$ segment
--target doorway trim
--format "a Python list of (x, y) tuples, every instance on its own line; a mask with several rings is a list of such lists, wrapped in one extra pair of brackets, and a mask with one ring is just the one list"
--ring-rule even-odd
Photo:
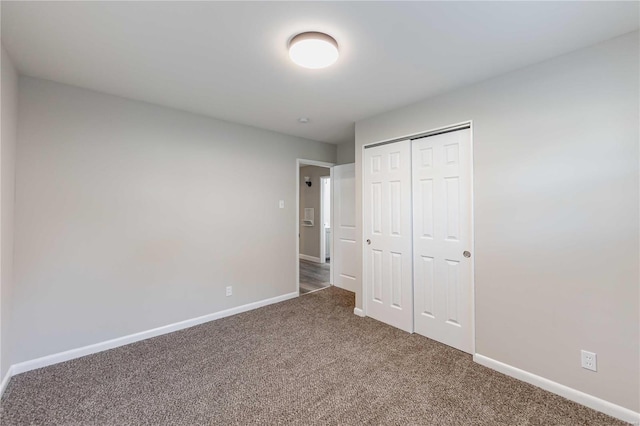
[[(331, 176), (329, 175), (324, 176), (320, 176), (320, 183), (321, 187), (320, 194), (320, 210), (321, 235), (320, 242), (320, 263), (326, 263), (326, 256), (327, 252), (326, 241), (326, 231), (324, 225), (326, 217), (325, 212), (325, 186), (324, 181), (329, 178), (329, 184), (332, 185)], [(329, 215), (329, 220), (331, 224), (332, 215), (333, 210), (331, 204), (330, 205), (331, 211)], [(329, 246), (329, 253), (331, 253), (332, 244), (333, 240), (333, 235)], [(332, 199), (331, 188), (329, 195)], [(333, 283), (333, 280), (331, 276), (331, 283)]]
[[(299, 297), (300, 293), (300, 169), (301, 165), (308, 166), (315, 166), (328, 168), (331, 181), (331, 185), (333, 185), (333, 169), (334, 163), (296, 158), (295, 180), (296, 184), (295, 203), (295, 250), (295, 274), (297, 293)], [(330, 284), (333, 285), (333, 262), (330, 262)], [(331, 220), (333, 220), (333, 191), (331, 191)], [(332, 245), (331, 250), (333, 250), (333, 237), (330, 245)]]
[[(361, 147), (361, 158), (364, 162), (364, 152), (367, 147), (371, 147), (377, 145), (386, 144), (409, 139), (411, 140), (434, 135), (445, 132), (452, 131), (468, 126), (470, 130), (470, 141), (471, 163), (470, 167), (471, 179), (471, 250), (472, 254), (471, 275), (471, 333), (472, 335), (471, 354), (476, 354), (476, 307), (475, 268), (475, 259), (477, 255), (475, 248), (475, 186), (474, 163), (474, 131), (473, 120), (467, 120), (452, 124), (429, 129), (412, 133), (408, 135), (393, 137), (364, 144)], [(365, 244), (364, 239), (362, 238), (360, 250), (361, 256), (361, 273), (363, 278), (361, 283), (362, 305), (362, 316), (367, 316), (367, 287), (365, 281), (365, 264), (364, 260)], [(361, 196), (360, 201), (363, 204), (363, 195), (365, 190), (363, 165), (361, 163), (360, 178), (360, 192)], [(362, 205), (361, 212), (360, 222), (364, 227), (365, 211), (364, 204)], [(364, 229), (362, 229), (362, 237), (364, 234)]]

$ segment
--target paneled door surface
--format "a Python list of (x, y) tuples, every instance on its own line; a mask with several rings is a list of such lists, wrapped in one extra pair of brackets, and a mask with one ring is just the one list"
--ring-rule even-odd
[(355, 292), (360, 285), (359, 275), (360, 277), (356, 235), (355, 191), (355, 163), (333, 166), (333, 213), (332, 226), (334, 235), (332, 256), (334, 279), (333, 284), (338, 287)]
[(464, 129), (412, 141), (413, 209), (413, 243), (415, 332), (469, 353), (472, 352), (472, 248), (472, 201), (471, 148), (470, 129)]
[(411, 189), (411, 141), (405, 140), (397, 142), (364, 149), (363, 175), (364, 181), (363, 199), (364, 205), (364, 227), (363, 231), (364, 243), (365, 299), (366, 315), (408, 332), (413, 332), (412, 270)]

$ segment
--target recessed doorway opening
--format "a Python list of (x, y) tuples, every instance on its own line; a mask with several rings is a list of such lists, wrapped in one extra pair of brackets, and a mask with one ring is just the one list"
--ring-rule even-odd
[(331, 177), (332, 173), (331, 164), (304, 160), (297, 160), (298, 209), (297, 232), (298, 237), (297, 252), (298, 260), (297, 271), (299, 294), (307, 294), (327, 287), (332, 285), (332, 267), (331, 256), (333, 243), (331, 226), (332, 216), (332, 182)]

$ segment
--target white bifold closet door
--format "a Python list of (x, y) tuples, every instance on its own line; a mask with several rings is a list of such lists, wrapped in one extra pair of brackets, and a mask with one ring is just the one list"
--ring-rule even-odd
[(472, 260), (469, 256), (472, 246), (472, 189), (470, 128), (412, 140), (413, 225), (414, 321), (415, 332), (469, 353), (472, 349)]
[(364, 205), (364, 227), (363, 232), (364, 242), (365, 297), (366, 315), (406, 331), (413, 332), (412, 256), (411, 191), (411, 140), (406, 140), (365, 149), (363, 165), (364, 183), (363, 201)]

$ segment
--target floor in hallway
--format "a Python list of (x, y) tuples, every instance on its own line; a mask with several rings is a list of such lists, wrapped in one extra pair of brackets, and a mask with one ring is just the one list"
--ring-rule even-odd
[(300, 259), (300, 295), (324, 288), (330, 285), (330, 266), (329, 262), (322, 264), (310, 261)]

